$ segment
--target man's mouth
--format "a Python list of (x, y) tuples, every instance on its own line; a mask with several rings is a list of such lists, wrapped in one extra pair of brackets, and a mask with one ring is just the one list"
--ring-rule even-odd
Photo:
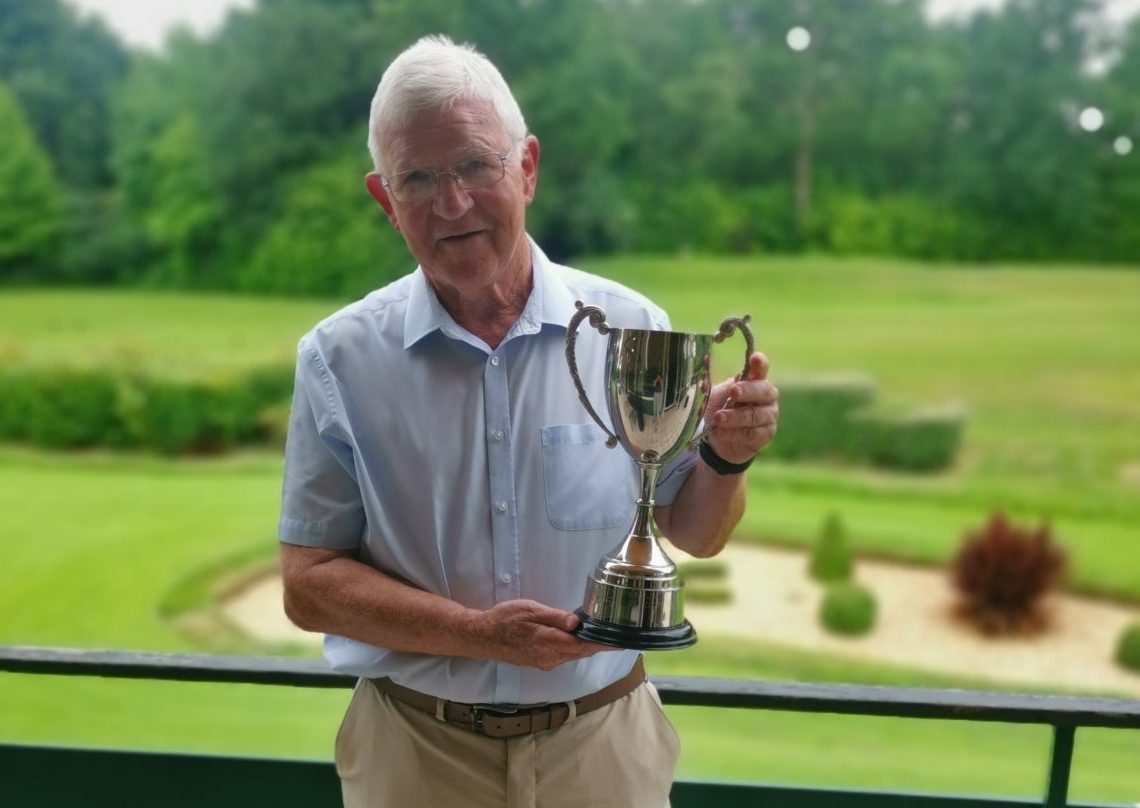
[(478, 235), (484, 231), (480, 230), (474, 230), (467, 232), (443, 237), (438, 240), (442, 243), (460, 243), (468, 240)]

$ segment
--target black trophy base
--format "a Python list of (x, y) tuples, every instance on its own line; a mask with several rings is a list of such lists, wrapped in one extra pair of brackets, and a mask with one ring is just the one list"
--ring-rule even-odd
[(697, 639), (696, 631), (687, 619), (679, 626), (663, 628), (644, 628), (618, 625), (599, 621), (587, 616), (582, 608), (574, 610), (580, 621), (578, 629), (573, 633), (581, 640), (625, 649), (642, 650), (671, 650), (689, 647), (696, 643)]

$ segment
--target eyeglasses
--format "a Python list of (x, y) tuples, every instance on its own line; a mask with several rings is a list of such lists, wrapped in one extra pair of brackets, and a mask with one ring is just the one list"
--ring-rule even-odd
[(383, 183), (395, 200), (405, 203), (423, 202), (433, 198), (438, 194), (441, 174), (451, 175), (458, 187), (467, 190), (488, 187), (500, 181), (505, 175), (505, 162), (522, 140), (519, 140), (505, 153), (488, 152), (471, 155), (453, 164), (450, 169), (443, 171), (432, 168), (424, 168), (405, 171), (383, 179)]

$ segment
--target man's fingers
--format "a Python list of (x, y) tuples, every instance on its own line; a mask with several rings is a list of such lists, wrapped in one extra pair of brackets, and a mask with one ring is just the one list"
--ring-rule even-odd
[(770, 368), (770, 364), (765, 354), (758, 352), (753, 352), (749, 358), (749, 379), (754, 380), (762, 380), (766, 379)]

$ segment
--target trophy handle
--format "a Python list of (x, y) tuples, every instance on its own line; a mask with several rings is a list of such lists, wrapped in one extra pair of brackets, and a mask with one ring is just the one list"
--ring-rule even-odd
[(587, 306), (579, 299), (574, 303), (578, 310), (569, 322), (566, 340), (565, 354), (570, 373), (581, 402), (589, 414), (608, 436), (606, 442), (607, 447), (612, 448), (618, 444), (618, 438), (604, 424), (590, 403), (587, 393), (581, 381), (577, 366), (575, 350), (578, 328), (584, 319), (589, 318), (590, 325), (603, 335), (609, 334), (613, 329), (605, 323), (606, 314), (603, 309), (595, 306)]
[[(726, 339), (730, 337), (739, 329), (745, 340), (745, 351), (743, 371), (735, 378), (742, 381), (749, 376), (749, 361), (754, 349), (754, 339), (749, 324), (751, 318), (749, 314), (741, 318), (727, 318), (723, 320), (717, 332), (713, 337), (714, 343), (721, 343)], [(709, 429), (708, 424), (690, 441), (688, 447), (690, 451), (694, 451), (698, 448), (700, 441), (707, 436)], [(730, 409), (733, 405), (733, 400), (730, 396), (725, 402), (721, 409)]]

